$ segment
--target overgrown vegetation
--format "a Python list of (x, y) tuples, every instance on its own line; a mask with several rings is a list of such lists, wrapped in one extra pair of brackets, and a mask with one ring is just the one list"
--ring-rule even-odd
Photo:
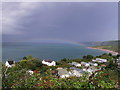
[[(65, 58), (59, 61), (57, 61), (57, 65), (55, 66), (47, 66), (42, 64), (40, 60), (31, 56), (25, 57), (21, 61), (16, 63), (14, 67), (9, 68), (5, 74), (6, 68), (4, 64), (2, 66), (2, 76), (3, 80), (2, 82), (3, 88), (83, 88), (88, 89), (95, 88), (118, 88), (118, 74), (119, 70), (116, 63), (113, 63), (113, 61), (117, 59), (120, 56), (113, 56), (110, 54), (106, 54), (105, 52), (105, 54), (98, 56), (94, 57), (90, 55), (84, 56), (83, 55), (83, 59), (67, 59)], [(95, 73), (90, 76), (89, 76), (85, 74), (83, 76), (79, 77), (78, 77), (60, 78), (53, 74), (56, 70), (56, 68), (61, 67), (65, 68), (72, 67), (67, 63), (70, 63), (74, 61), (79, 62), (83, 61), (88, 62), (92, 60), (93, 58), (97, 58), (96, 57), (107, 59), (109, 63), (105, 63), (107, 66), (103, 69), (100, 71)], [(36, 70), (36, 72), (32, 75), (26, 72), (28, 70)]]

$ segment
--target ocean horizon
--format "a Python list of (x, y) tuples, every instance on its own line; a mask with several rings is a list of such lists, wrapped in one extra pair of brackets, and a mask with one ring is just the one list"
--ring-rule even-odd
[(78, 44), (68, 43), (33, 43), (23, 42), (25, 43), (18, 42), (20, 43), (16, 42), (6, 42), (8, 43), (3, 43), (2, 48), (2, 62), (5, 62), (7, 60), (13, 60), (18, 61), (22, 60), (23, 57), (26, 56), (32, 55), (33, 57), (38, 58), (42, 60), (43, 59), (49, 59), (57, 61), (62, 59), (65, 58), (70, 59), (77, 58), (81, 58), (85, 55), (91, 55), (95, 56), (100, 55), (106, 52), (104, 51), (98, 50), (87, 48), (89, 46), (81, 44), (76, 43)]

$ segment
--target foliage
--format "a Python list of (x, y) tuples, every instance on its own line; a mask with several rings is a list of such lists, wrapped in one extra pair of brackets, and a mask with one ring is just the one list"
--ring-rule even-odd
[(86, 55), (88, 56), (83, 56), (83, 58), (86, 62), (91, 61), (91, 59), (95, 58), (91, 55)]
[(29, 60), (33, 59), (32, 58), (32, 55), (30, 55), (26, 58)]
[[(105, 54), (98, 56), (98, 57), (110, 59), (109, 62), (109, 63), (105, 69), (97, 72), (96, 72), (90, 76), (89, 77), (87, 73), (83, 74), (83, 76), (79, 77), (60, 78), (59, 79), (56, 75), (52, 75), (52, 71), (55, 71), (57, 67), (59, 67), (68, 68), (72, 66), (67, 63), (70, 63), (74, 61), (79, 62), (84, 61), (86, 60), (87, 62), (94, 58), (93, 56), (89, 55), (83, 57), (83, 59), (70, 59), (70, 60), (65, 58), (60, 61), (57, 61), (57, 66), (50, 66), (42, 65), (41, 61), (38, 59), (34, 58), (30, 56), (26, 59), (25, 58), (19, 62), (14, 65), (16, 66), (9, 68), (8, 69), (5, 76), (3, 73), (3, 80), (2, 84), (4, 88), (27, 88), (25, 89), (32, 88), (68, 88), (73, 88), (78, 89), (80, 88), (85, 89), (89, 89), (106, 88), (114, 88), (117, 86), (118, 78), (118, 73), (120, 72), (117, 68), (117, 64), (115, 63), (113, 63), (113, 61), (116, 57), (114, 55), (114, 57), (109, 54)], [(38, 71), (38, 73), (33, 73), (35, 74), (31, 75), (25, 71), (29, 70), (33, 70), (33, 69)], [(6, 69), (5, 65), (3, 63), (2, 68), (2, 72), (4, 73)]]
[(24, 59), (19, 62), (21, 63), (26, 63), (27, 61), (28, 60)]
[(112, 70), (117, 69), (117, 63), (113, 63), (112, 59), (110, 62), (109, 60), (109, 63), (106, 68), (107, 69), (111, 69)]
[(83, 59), (93, 59), (93, 56), (91, 55), (86, 55), (88, 56), (83, 56)]
[(101, 71), (97, 73), (94, 77), (93, 76), (91, 80), (93, 84), (93, 86), (94, 84), (96, 88), (115, 88), (115, 86), (116, 86), (118, 81), (118, 77), (117, 74), (118, 74), (116, 70), (106, 69), (108, 70)]
[(27, 56), (26, 58), (24, 55), (23, 60), (27, 60)]
[(65, 58), (60, 60), (66, 62), (68, 60)]

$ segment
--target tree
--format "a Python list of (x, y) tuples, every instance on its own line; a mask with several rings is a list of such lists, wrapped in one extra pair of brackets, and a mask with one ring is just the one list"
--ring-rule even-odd
[(120, 56), (120, 54), (119, 54), (115, 57), (119, 58)]
[(60, 60), (66, 62), (68, 60), (65, 58)]
[(117, 64), (115, 62), (114, 64), (112, 60), (110, 60), (108, 66), (105, 68), (112, 69), (116, 69), (117, 68)]
[(112, 56), (112, 54), (110, 53), (107, 55)]
[(26, 58), (24, 55), (23, 60), (27, 60), (27, 56)]
[(28, 58), (28, 60), (31, 60), (32, 59), (32, 55), (29, 55)]
[(91, 55), (86, 55), (88, 56), (83, 56), (83, 59), (88, 59), (89, 60), (95, 58)]
[(88, 56), (83, 56), (83, 59), (86, 59), (87, 57)]
[(24, 62), (25, 64), (27, 61), (28, 60), (24, 59), (20, 61), (20, 63)]
[(93, 56), (91, 55), (87, 55), (87, 59), (93, 59)]

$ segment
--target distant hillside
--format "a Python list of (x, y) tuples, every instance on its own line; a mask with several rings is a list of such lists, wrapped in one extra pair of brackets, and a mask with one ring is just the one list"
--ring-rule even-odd
[(84, 45), (91, 46), (98, 46), (103, 42), (83, 42)]
[(117, 40), (113, 41), (107, 41), (101, 42), (101, 46), (112, 45), (116, 45), (120, 44), (120, 40)]
[(99, 42), (101, 41), (97, 42), (85, 42), (82, 44), (89, 45), (92, 46), (90, 45), (95, 46), (101, 46), (112, 45), (116, 45), (120, 44), (120, 40), (115, 40), (113, 41), (107, 41)]
[(118, 52), (120, 51), (120, 40), (113, 40), (115, 41), (111, 41), (97, 42), (85, 42), (84, 44), (88, 46), (92, 46), (97, 48), (98, 47), (99, 48), (106, 49)]

